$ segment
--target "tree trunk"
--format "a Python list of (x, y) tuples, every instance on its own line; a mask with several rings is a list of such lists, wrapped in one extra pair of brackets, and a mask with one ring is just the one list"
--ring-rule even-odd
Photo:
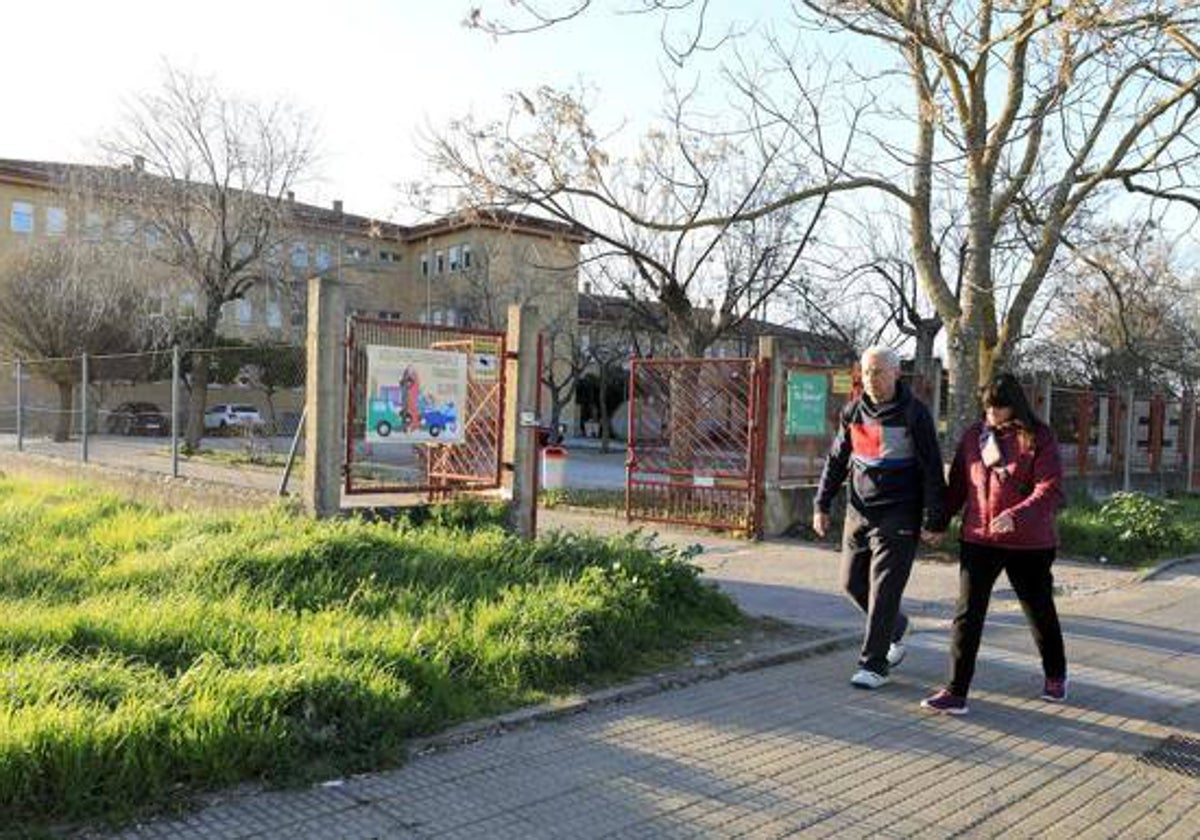
[(73, 382), (61, 380), (56, 383), (59, 396), (59, 411), (56, 418), (53, 436), (54, 442), (67, 442), (70, 438), (71, 423), (73, 415)]
[(220, 305), (215, 306), (210, 302), (206, 310), (205, 320), (197, 342), (197, 347), (192, 351), (191, 384), (184, 446), (192, 450), (198, 449), (204, 434), (204, 418), (207, 402), (207, 388), (209, 381), (212, 355), (209, 351), (216, 345), (217, 324), (220, 318)]
[(947, 447), (955, 447), (966, 428), (976, 421), (979, 415), (978, 391), (980, 383), (980, 353), (982, 345), (979, 328), (969, 324), (954, 324), (948, 330), (948, 367), (950, 387), (950, 409), (948, 414)]
[(210, 357), (208, 353), (193, 350), (192, 354), (190, 399), (189, 400), (184, 444), (188, 449), (197, 450), (204, 435), (204, 417), (206, 410), (207, 387), (209, 379), (209, 371)]

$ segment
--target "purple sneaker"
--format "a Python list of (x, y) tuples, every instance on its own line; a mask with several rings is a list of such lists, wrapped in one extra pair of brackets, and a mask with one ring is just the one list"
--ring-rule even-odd
[(1068, 693), (1068, 682), (1066, 677), (1061, 678), (1046, 678), (1041, 696), (1042, 699), (1052, 702), (1061, 703), (1066, 701)]
[(969, 711), (966, 697), (954, 695), (949, 690), (944, 688), (921, 701), (921, 707), (939, 713), (954, 715), (965, 715)]

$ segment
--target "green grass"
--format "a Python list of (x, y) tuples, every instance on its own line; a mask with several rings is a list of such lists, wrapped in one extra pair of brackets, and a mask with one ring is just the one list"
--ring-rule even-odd
[(405, 739), (465, 719), (541, 699), (548, 694), (630, 673), (685, 643), (740, 621), (731, 601), (699, 581), (687, 555), (627, 538), (616, 540), (558, 535), (527, 543), (502, 532), (497, 509), (476, 503), (417, 513), (401, 524), (309, 521), (283, 509), (235, 516), (169, 512), (120, 500), (91, 486), (0, 480), (0, 833), (62, 820), (126, 819), (134, 805), (161, 805), (185, 792), (251, 779), (282, 782), (377, 768), (401, 761)]
[(623, 512), (625, 508), (625, 490), (562, 488), (564, 489), (542, 490), (539, 497), (540, 504), (549, 509), (564, 506)]
[(1124, 503), (1119, 501), (1108, 506), (1084, 496), (1075, 497), (1059, 514), (1058, 524), (1061, 542), (1060, 554), (1067, 557), (1096, 560), (1102, 557), (1108, 562), (1124, 565), (1144, 566), (1163, 559), (1200, 553), (1200, 497), (1193, 496), (1159, 500), (1133, 493)]

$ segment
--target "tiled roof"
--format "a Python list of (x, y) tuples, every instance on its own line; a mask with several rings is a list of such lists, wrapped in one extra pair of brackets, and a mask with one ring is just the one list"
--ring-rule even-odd
[[(577, 228), (557, 222), (503, 209), (487, 209), (460, 212), (417, 225), (406, 226), (302, 202), (290, 201), (289, 208), (295, 221), (301, 225), (359, 236), (406, 242), (413, 242), (426, 237), (446, 234), (473, 227), (507, 230), (538, 236), (568, 239), (582, 244), (590, 238)], [(15, 181), (50, 187), (66, 184), (71, 177), (79, 175), (98, 175), (110, 178), (132, 171), (131, 167), (121, 168), (70, 163), (0, 159), (0, 181)]]

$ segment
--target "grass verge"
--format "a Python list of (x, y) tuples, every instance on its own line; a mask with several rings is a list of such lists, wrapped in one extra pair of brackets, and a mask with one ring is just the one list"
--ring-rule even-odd
[(167, 511), (124, 501), (90, 486), (3, 479), (0, 487), (0, 828), (33, 827), (63, 820), (122, 820), (188, 792), (243, 780), (290, 781), (377, 768), (400, 761), (406, 739), (465, 719), (544, 699), (550, 693), (629, 674), (684, 644), (740, 622), (733, 603), (699, 580), (688, 554), (642, 541), (559, 535), (528, 543), (502, 532), (497, 509), (477, 503), (442, 508), (418, 523), (313, 522), (282, 509), (235, 515)]

